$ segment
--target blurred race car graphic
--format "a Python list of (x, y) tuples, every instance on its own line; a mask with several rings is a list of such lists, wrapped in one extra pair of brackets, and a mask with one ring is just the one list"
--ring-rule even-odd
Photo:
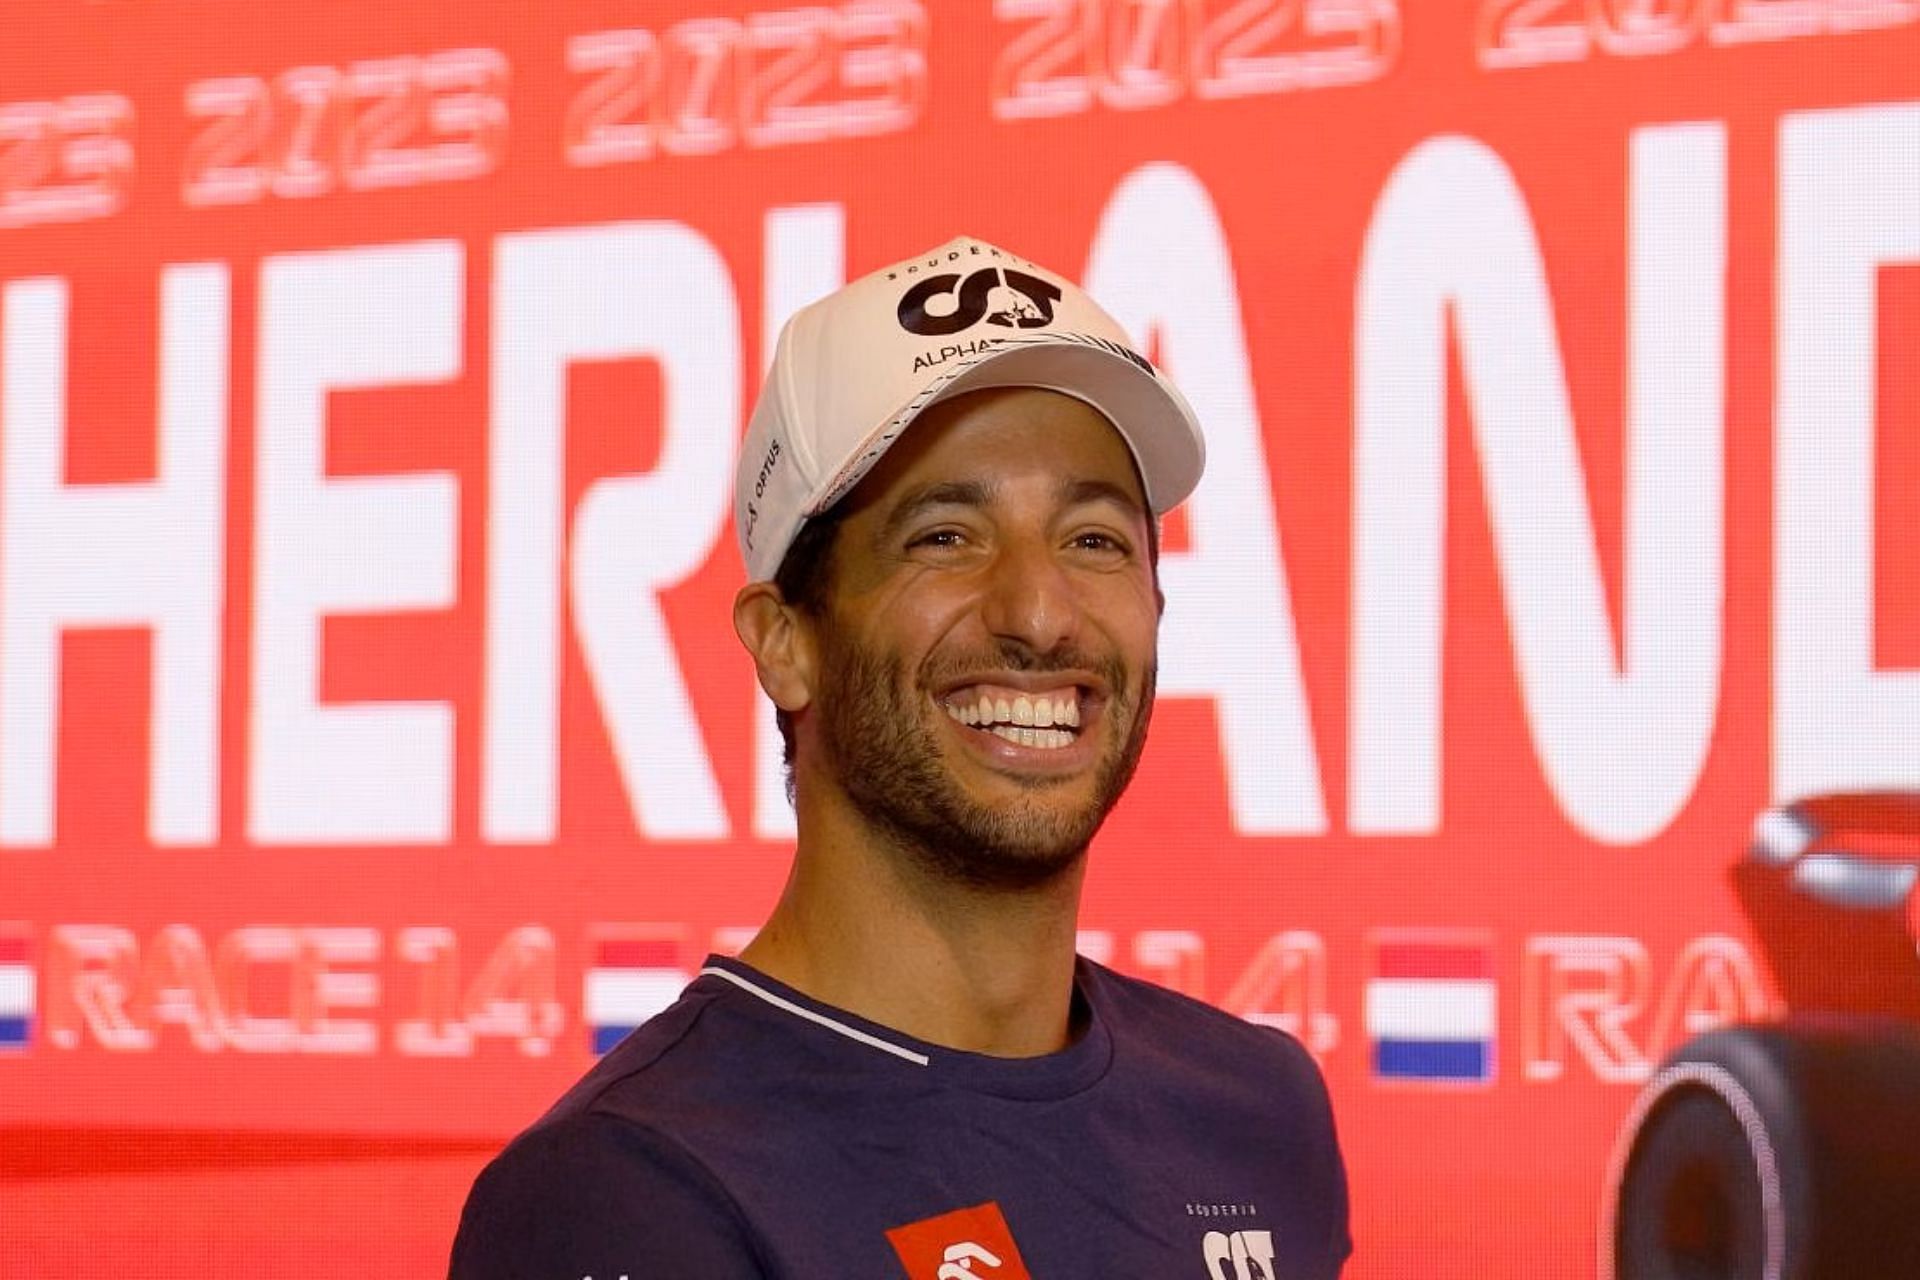
[(1920, 895), (1913, 892), (1920, 875), (1920, 793), (1871, 793), (1815, 797), (1761, 815), (1747, 857), (1733, 869), (1732, 881), (1789, 1010), (1890, 1016), (1920, 1025)]
[(1809, 797), (1759, 815), (1749, 848), (1730, 875), (1786, 1010), (1776, 1022), (1723, 1029), (1693, 1039), (1660, 1066), (1628, 1113), (1604, 1194), (1599, 1272), (1604, 1280), (1910, 1280), (1920, 1279), (1920, 890), (1920, 792), (1870, 792)]

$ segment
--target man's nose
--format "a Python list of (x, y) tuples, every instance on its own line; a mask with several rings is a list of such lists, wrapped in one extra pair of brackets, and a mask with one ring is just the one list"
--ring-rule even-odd
[(1037, 653), (1049, 653), (1075, 638), (1080, 620), (1080, 606), (1073, 584), (1050, 545), (1042, 543), (1020, 543), (1003, 546), (990, 565), (983, 614), (988, 629), (998, 637), (1019, 641)]

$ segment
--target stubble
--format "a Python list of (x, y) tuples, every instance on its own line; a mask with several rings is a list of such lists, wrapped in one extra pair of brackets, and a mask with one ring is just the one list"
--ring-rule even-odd
[[(1003, 642), (992, 656), (945, 661), (913, 679), (898, 658), (843, 643), (830, 644), (823, 655), (829, 696), (821, 700), (823, 744), (830, 768), (854, 807), (879, 834), (927, 873), (974, 888), (1013, 891), (1032, 889), (1055, 880), (1083, 859), (1091, 839), (1132, 778), (1145, 741), (1156, 681), (1152, 664), (1142, 674), (1138, 695), (1130, 693), (1129, 674), (1117, 659), (1102, 661), (1072, 652), (1039, 655), (1014, 642)], [(1119, 731), (1096, 766), (1092, 796), (1085, 804), (1062, 808), (1046, 795), (1064, 783), (1052, 777), (1011, 775), (1027, 796), (1008, 804), (987, 805), (970, 796), (953, 775), (930, 719), (931, 691), (952, 676), (992, 669), (1037, 673), (1074, 670), (1098, 672), (1110, 693), (1102, 712)]]

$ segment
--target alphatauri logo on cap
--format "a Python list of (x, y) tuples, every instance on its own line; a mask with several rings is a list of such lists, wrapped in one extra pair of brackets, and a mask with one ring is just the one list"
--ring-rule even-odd
[(1050, 324), (1054, 305), (1062, 296), (1061, 288), (1039, 277), (1010, 268), (984, 267), (962, 278), (958, 273), (940, 274), (918, 282), (902, 296), (896, 310), (901, 327), (915, 334), (930, 337), (959, 333), (981, 322), (1029, 330)]

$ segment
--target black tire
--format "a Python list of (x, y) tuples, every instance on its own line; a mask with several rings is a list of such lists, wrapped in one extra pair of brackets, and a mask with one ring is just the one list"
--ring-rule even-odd
[(1920, 1280), (1920, 1034), (1903, 1024), (1860, 1020), (1732, 1028), (1698, 1037), (1664, 1063), (1634, 1105), (1624, 1127), (1602, 1223), (1602, 1275), (1627, 1280)]

